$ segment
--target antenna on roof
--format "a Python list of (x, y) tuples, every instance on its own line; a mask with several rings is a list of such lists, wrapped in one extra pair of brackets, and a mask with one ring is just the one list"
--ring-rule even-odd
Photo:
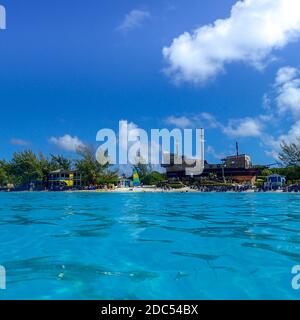
[(239, 146), (237, 141), (236, 143), (236, 156), (238, 159), (239, 155)]

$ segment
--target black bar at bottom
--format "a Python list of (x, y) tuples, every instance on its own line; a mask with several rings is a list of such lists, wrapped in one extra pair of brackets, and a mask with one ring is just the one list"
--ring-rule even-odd
[(58, 319), (89, 319), (93, 320), (110, 319), (180, 319), (212, 319), (217, 318), (222, 319), (228, 317), (241, 319), (246, 318), (259, 318), (264, 314), (269, 317), (273, 313), (277, 315), (299, 310), (300, 305), (299, 301), (179, 301), (174, 301), (0, 301), (0, 315), (1, 319), (42, 319), (46, 318), (55, 320)]

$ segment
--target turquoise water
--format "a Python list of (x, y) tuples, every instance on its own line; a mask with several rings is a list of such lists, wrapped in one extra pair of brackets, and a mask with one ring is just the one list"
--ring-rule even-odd
[(291, 268), (300, 263), (300, 194), (237, 194), (214, 193), (210, 194), (176, 193), (161, 194), (71, 193), (0, 193), (0, 262), (7, 270), (7, 290), (0, 290), (0, 299), (228, 299), (300, 299), (300, 291), (293, 290), (291, 284), (292, 277)]

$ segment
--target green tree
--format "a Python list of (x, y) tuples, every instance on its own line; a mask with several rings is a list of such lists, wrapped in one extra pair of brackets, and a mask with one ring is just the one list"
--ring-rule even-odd
[(49, 173), (53, 170), (58, 169), (58, 165), (53, 161), (53, 158), (50, 162), (41, 152), (37, 155), (31, 150), (25, 150), (27, 151), (18, 152), (14, 153), (13, 157), (10, 163), (6, 165), (8, 174), (11, 178), (10, 180), (16, 185), (21, 185), (28, 184), (34, 181), (40, 181), (45, 187), (47, 186)]
[(118, 172), (116, 171), (105, 170), (105, 171), (98, 179), (97, 184), (102, 185), (117, 185), (118, 179)]
[(268, 169), (264, 169), (264, 171), (263, 169), (261, 175), (265, 177), (269, 176), (273, 174), (272, 170)]
[(21, 152), (15, 152), (12, 159), (10, 163), (10, 170), (14, 180), (14, 183), (18, 185), (28, 183), (35, 180), (42, 180), (42, 174), (40, 170), (39, 161), (38, 157), (30, 150), (28, 150)]
[(33, 181), (38, 181), (36, 180), (43, 181), (43, 174), (41, 169), (40, 162), (39, 158), (30, 150), (19, 152), (14, 153), (13, 157), (10, 163), (10, 173), (13, 177), (14, 183), (18, 185), (27, 184)]
[(105, 173), (105, 170), (108, 168), (109, 164), (105, 164), (105, 165), (99, 163), (96, 158), (96, 152), (94, 148), (90, 146), (83, 146), (78, 148), (77, 152), (81, 159), (77, 160), (75, 164), (76, 168), (80, 172), (83, 182), (87, 185), (96, 185), (101, 179)]
[(298, 138), (296, 143), (287, 144), (285, 141), (282, 142), (281, 147), (282, 150), (279, 155), (279, 159), (287, 166), (294, 166), (299, 167), (300, 165), (300, 138)]
[(152, 171), (154, 172), (151, 172), (145, 176), (143, 177), (142, 182), (145, 185), (156, 185), (166, 180), (166, 175), (158, 172), (156, 171)]
[(37, 179), (42, 181), (44, 186), (46, 187), (48, 184), (48, 178), (49, 174), (53, 169), (53, 167), (50, 161), (40, 152), (39, 154), (37, 171), (39, 172), (40, 179)]
[(286, 177), (288, 184), (297, 183), (300, 181), (300, 167), (293, 166), (290, 166), (286, 167), (281, 167), (269, 169), (267, 170), (270, 171), (270, 174), (278, 174)]
[(51, 162), (52, 170), (56, 170), (61, 169), (66, 170), (70, 170), (72, 166), (72, 160), (68, 159), (61, 155), (51, 155)]
[(135, 165), (135, 167), (139, 175), (141, 180), (149, 174), (151, 173), (152, 169), (150, 164), (146, 164), (143, 158), (140, 157), (138, 160), (137, 165)]
[(12, 181), (9, 175), (9, 165), (6, 161), (2, 160), (0, 162), (0, 186), (5, 186)]

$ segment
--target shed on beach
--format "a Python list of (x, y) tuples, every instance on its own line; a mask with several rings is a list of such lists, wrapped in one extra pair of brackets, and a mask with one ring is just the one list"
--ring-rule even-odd
[(286, 177), (276, 174), (274, 174), (267, 177), (267, 182), (265, 182), (264, 186), (267, 190), (268, 189), (272, 190), (284, 187), (286, 183)]

